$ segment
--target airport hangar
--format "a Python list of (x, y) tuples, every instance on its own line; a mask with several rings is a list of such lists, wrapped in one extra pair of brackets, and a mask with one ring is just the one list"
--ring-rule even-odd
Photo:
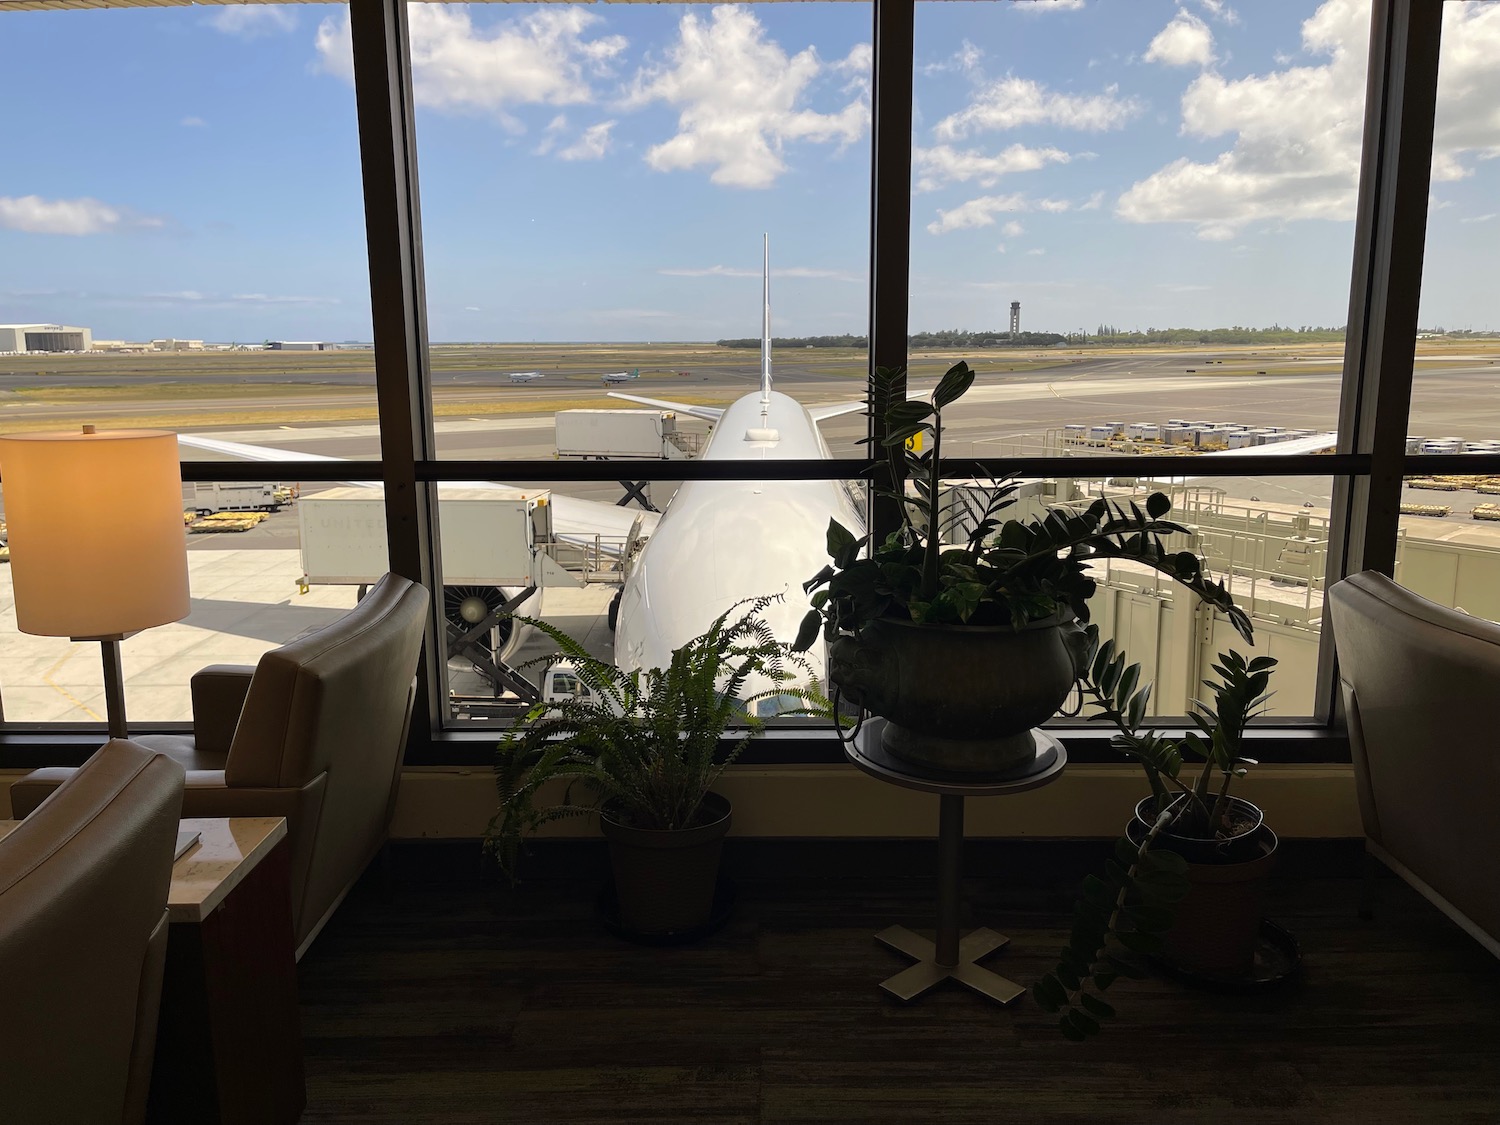
[(13, 352), (78, 352), (92, 350), (92, 329), (54, 324), (9, 324), (0, 326), (0, 353)]

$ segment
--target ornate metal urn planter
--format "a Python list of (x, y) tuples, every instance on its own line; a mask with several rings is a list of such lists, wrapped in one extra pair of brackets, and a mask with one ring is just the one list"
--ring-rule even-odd
[(914, 765), (957, 773), (996, 774), (1019, 768), (1034, 757), (1031, 729), (1053, 716), (1064, 702), (1086, 657), (1086, 634), (1070, 614), (1059, 614), (1018, 629), (1002, 626), (930, 625), (885, 617), (869, 623), (857, 636), (839, 636), (829, 646), (829, 675), (843, 698), (887, 719), (881, 742), (886, 752)]

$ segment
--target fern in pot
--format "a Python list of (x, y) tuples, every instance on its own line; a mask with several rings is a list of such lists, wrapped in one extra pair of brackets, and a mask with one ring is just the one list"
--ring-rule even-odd
[[(1023, 767), (1034, 759), (1031, 729), (1054, 715), (1088, 667), (1088, 600), (1097, 589), (1089, 564), (1104, 557), (1135, 562), (1167, 575), (1225, 615), (1248, 640), (1250, 621), (1192, 551), (1169, 551), (1162, 539), (1188, 529), (1167, 519), (1171, 499), (1154, 492), (1143, 505), (1100, 498), (1078, 512), (1055, 509), (1034, 518), (1002, 518), (1016, 500), (1017, 482), (997, 481), (978, 503), (965, 498), (973, 527), (960, 543), (943, 542), (941, 470), (944, 413), (972, 387), (976, 373), (962, 361), (948, 369), (927, 400), (909, 401), (895, 397), (903, 369), (878, 368), (870, 380), (870, 410), (884, 418), (891, 480), (909, 482), (914, 494), (888, 493), (901, 501), (902, 525), (878, 544), (831, 521), (826, 537), (831, 563), (806, 583), (814, 607), (803, 621), (795, 647), (805, 652), (822, 632), (828, 643), (828, 676), (841, 698), (887, 719), (881, 742), (888, 753), (919, 766), (961, 773), (1003, 774)], [(908, 449), (907, 441), (921, 435), (925, 449)]]
[(641, 935), (682, 933), (701, 927), (711, 915), (722, 842), (731, 822), (730, 804), (711, 787), (765, 725), (753, 708), (758, 700), (776, 697), (784, 714), (827, 714), (827, 704), (814, 689), (794, 682), (812, 678), (809, 662), (777, 639), (759, 614), (777, 598), (767, 596), (738, 602), (718, 617), (705, 632), (673, 650), (668, 667), (625, 671), (595, 656), (549, 622), (524, 618), (555, 642), (558, 651), (528, 664), (568, 663), (586, 690), (573, 698), (539, 703), (500, 740), (495, 770), (499, 807), (487, 830), (486, 847), (513, 880), (523, 839), (551, 821), (597, 813), (609, 847), (622, 928)]

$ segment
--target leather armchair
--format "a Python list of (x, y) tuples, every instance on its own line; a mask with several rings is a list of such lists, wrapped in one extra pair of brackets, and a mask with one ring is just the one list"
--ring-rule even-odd
[(1500, 869), (1494, 862), (1494, 810), (1500, 798), (1500, 755), (1495, 734), (1494, 702), (1500, 695), (1500, 626), (1427, 601), (1375, 572), (1363, 572), (1332, 586), (1329, 598), (1360, 807), (1368, 852), (1392, 869), (1496, 955), (1500, 957)]
[(75, 1125), (137, 1124), (144, 1119), (156, 1034), (168, 929), (166, 907), (182, 800), (183, 768), (172, 759), (123, 740), (112, 740), (0, 843), (0, 956), (8, 1015), (0, 1023), (0, 1117), (7, 1121)]
[[(135, 741), (175, 758), (186, 770), (183, 817), (282, 816), (288, 820), (295, 943), (299, 958), (385, 840), (394, 806), (415, 689), (414, 679), (429, 605), (426, 589), (389, 573), (343, 618), (262, 656), (255, 667), (211, 666), (192, 677), (193, 735), (141, 736)], [(13, 784), (10, 797), (18, 816), (34, 806), (70, 771), (44, 768)]]

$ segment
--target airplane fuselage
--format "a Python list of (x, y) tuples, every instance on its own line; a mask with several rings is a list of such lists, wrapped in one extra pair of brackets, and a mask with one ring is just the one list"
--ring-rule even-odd
[[(767, 594), (784, 595), (762, 615), (780, 640), (792, 641), (810, 605), (801, 585), (826, 563), (826, 533), (830, 517), (862, 535), (865, 517), (846, 482), (831, 480), (781, 481), (760, 479), (755, 462), (795, 459), (830, 459), (830, 451), (808, 411), (788, 395), (773, 391), (768, 393), (763, 416), (761, 392), (745, 395), (724, 411), (701, 454), (701, 460), (744, 461), (746, 479), (731, 481), (689, 481), (680, 486), (634, 564), (623, 586), (615, 636), (615, 660), (622, 668), (665, 667), (674, 648), (703, 632), (714, 618), (744, 598)], [(824, 676), (821, 642), (809, 655), (820, 681)], [(765, 440), (766, 431), (775, 431), (776, 440)], [(750, 692), (767, 685), (747, 685)]]

